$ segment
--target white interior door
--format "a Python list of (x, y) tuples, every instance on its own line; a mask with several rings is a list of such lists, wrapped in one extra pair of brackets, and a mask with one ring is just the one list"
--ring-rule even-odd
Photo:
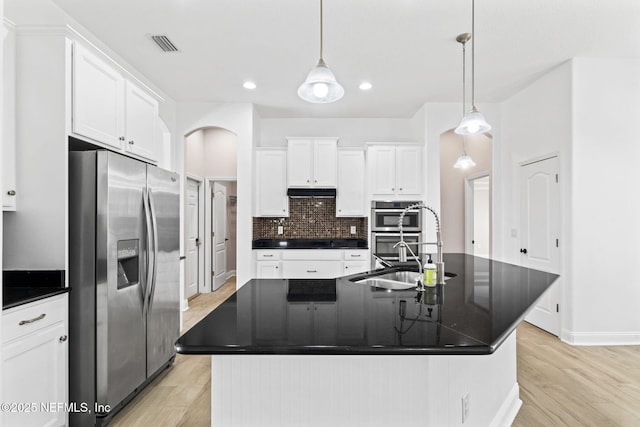
[(212, 273), (213, 281), (213, 291), (221, 286), (226, 280), (226, 250), (227, 234), (226, 225), (227, 221), (226, 217), (227, 213), (226, 202), (226, 186), (214, 181), (212, 195), (212, 211), (211, 226), (213, 231), (212, 238), (212, 245), (214, 249), (212, 263), (213, 269)]
[(187, 182), (187, 192), (186, 196), (187, 200), (186, 225), (185, 223), (186, 233), (186, 268), (185, 291), (185, 298), (189, 298), (198, 292), (199, 274), (199, 250), (201, 241), (199, 237), (199, 188), (201, 183), (188, 177)]
[(472, 240), (474, 255), (489, 258), (490, 254), (490, 185), (489, 176), (484, 177), (473, 180), (473, 195), (474, 199), (473, 206), (473, 240)]
[(491, 256), (490, 244), (491, 228), (491, 209), (490, 178), (487, 172), (475, 175), (465, 178), (464, 223), (465, 253), (477, 256), (488, 258)]
[[(521, 204), (521, 265), (534, 269), (555, 273), (560, 273), (560, 258), (559, 247), (560, 225), (560, 203), (558, 167), (558, 157), (554, 157), (522, 166), (520, 172)], [(558, 336), (560, 329), (559, 305), (560, 299), (560, 283), (558, 280), (546, 293), (530, 314), (526, 317), (527, 321)]]

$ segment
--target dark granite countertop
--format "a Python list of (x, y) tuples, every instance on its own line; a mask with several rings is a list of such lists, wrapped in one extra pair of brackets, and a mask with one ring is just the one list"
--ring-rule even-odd
[(508, 337), (547, 288), (557, 279), (557, 275), (463, 254), (444, 254), (446, 271), (458, 275), (421, 294), (414, 290), (390, 291), (350, 281), (361, 274), (330, 280), (254, 279), (248, 282), (222, 304), (175, 342), (178, 353), (195, 354), (402, 354), (490, 354)]
[(355, 239), (339, 238), (331, 239), (327, 238), (309, 239), (256, 239), (252, 241), (252, 249), (368, 249), (368, 244), (367, 239)]
[(68, 292), (69, 288), (65, 287), (64, 278), (64, 271), (60, 270), (43, 270), (27, 271), (21, 270), (19, 271), (3, 271), (3, 310), (15, 307), (49, 297)]

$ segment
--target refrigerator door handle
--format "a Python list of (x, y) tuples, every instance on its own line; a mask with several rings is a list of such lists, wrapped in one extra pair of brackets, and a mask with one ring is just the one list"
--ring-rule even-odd
[(148, 297), (151, 285), (153, 279), (152, 275), (151, 260), (152, 237), (151, 214), (147, 190), (145, 187), (143, 190), (143, 204), (145, 220), (145, 228), (147, 244), (146, 259), (146, 282), (143, 290), (141, 286), (141, 290), (143, 302), (143, 315), (146, 315), (149, 309), (148, 304)]
[(147, 310), (150, 311), (152, 307), (153, 299), (154, 294), (155, 290), (157, 267), (158, 244), (157, 221), (155, 207), (153, 199), (153, 195), (151, 189), (148, 189), (148, 197), (150, 216), (151, 220), (152, 230), (153, 251), (150, 252), (153, 253), (153, 260), (151, 264), (152, 278), (149, 282), (150, 286), (150, 289), (147, 296), (148, 300), (148, 306)]

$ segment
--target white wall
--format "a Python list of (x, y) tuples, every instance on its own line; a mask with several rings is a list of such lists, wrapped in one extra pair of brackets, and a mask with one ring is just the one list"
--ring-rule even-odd
[[(461, 119), (461, 108), (459, 103), (426, 103), (414, 116), (415, 123), (421, 126), (426, 145), (426, 171), (425, 175), (426, 183), (426, 202), (437, 211), (441, 212), (441, 200), (449, 196), (446, 194), (441, 194), (440, 167), (440, 154), (441, 134), (457, 126)], [(492, 163), (492, 179), (501, 179), (502, 171), (497, 160), (502, 154), (500, 141), (501, 137), (501, 115), (500, 106), (496, 104), (478, 104), (477, 108), (484, 114), (486, 119), (494, 128), (490, 132), (493, 138)], [(491, 245), (494, 259), (501, 249), (501, 232), (496, 225), (501, 219), (501, 213), (495, 207), (502, 203), (502, 196), (496, 192), (494, 187), (492, 197), (492, 223), (493, 237)], [(434, 229), (434, 224), (428, 215), (427, 226), (427, 233)], [(444, 252), (453, 252), (447, 247), (447, 242), (443, 238)]]
[(640, 281), (633, 269), (640, 259), (640, 197), (637, 189), (638, 177), (637, 160), (640, 156), (640, 128), (637, 123), (640, 116), (640, 59), (594, 59), (580, 58), (573, 61), (573, 97), (572, 191), (568, 194), (572, 209), (570, 229), (572, 246), (567, 259), (572, 275), (571, 279), (573, 314), (567, 326), (570, 341), (578, 343), (640, 343)]
[(640, 300), (640, 288), (631, 270), (640, 257), (640, 249), (636, 243), (640, 237), (640, 198), (634, 196), (633, 183), (637, 181), (635, 157), (640, 156), (640, 131), (633, 119), (640, 116), (640, 60), (578, 58), (560, 65), (502, 104), (503, 126), (503, 155), (501, 159), (504, 178), (498, 182), (505, 201), (502, 205), (504, 246), (503, 258), (509, 262), (519, 263), (519, 237), (511, 237), (512, 228), (519, 234), (518, 170), (520, 162), (552, 153), (559, 154), (562, 209), (561, 262), (561, 339), (574, 344), (640, 344), (640, 317), (637, 313)]
[(362, 146), (367, 142), (415, 142), (424, 140), (424, 135), (421, 128), (415, 118), (294, 118), (292, 119), (261, 119), (260, 124), (258, 146), (265, 147), (283, 147), (287, 146), (286, 137), (296, 136), (339, 137), (339, 147), (357, 147)]
[[(180, 147), (176, 156), (177, 164), (184, 164), (184, 137), (197, 129), (212, 127), (219, 127), (232, 132), (237, 135), (237, 191), (238, 195), (237, 214), (237, 287), (241, 286), (251, 278), (252, 205), (253, 169), (253, 156), (255, 131), (254, 127), (258, 118), (254, 108), (251, 104), (243, 103), (218, 103), (190, 102), (177, 104), (177, 125), (174, 140), (176, 146)], [(183, 227), (181, 223), (181, 246), (183, 243)], [(180, 254), (185, 254), (183, 245)], [(184, 207), (184, 198), (180, 201)]]
[[(440, 172), (441, 236), (447, 252), (465, 252), (465, 178), (483, 172), (492, 173), (492, 142), (491, 137), (483, 134), (467, 136), (465, 145), (467, 154), (475, 161), (476, 166), (465, 170), (452, 167), (462, 152), (462, 136), (456, 134), (452, 129), (441, 135), (440, 146)], [(489, 225), (489, 217), (485, 223)]]

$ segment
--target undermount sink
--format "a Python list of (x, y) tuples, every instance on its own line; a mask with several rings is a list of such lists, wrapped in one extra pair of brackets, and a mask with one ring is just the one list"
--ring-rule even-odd
[[(362, 277), (351, 280), (355, 283), (364, 284), (369, 286), (391, 290), (409, 290), (417, 288), (417, 282), (421, 275), (419, 272), (402, 270), (400, 271), (393, 271), (381, 274), (375, 274)], [(445, 273), (445, 281), (450, 278), (455, 276), (455, 274)]]

